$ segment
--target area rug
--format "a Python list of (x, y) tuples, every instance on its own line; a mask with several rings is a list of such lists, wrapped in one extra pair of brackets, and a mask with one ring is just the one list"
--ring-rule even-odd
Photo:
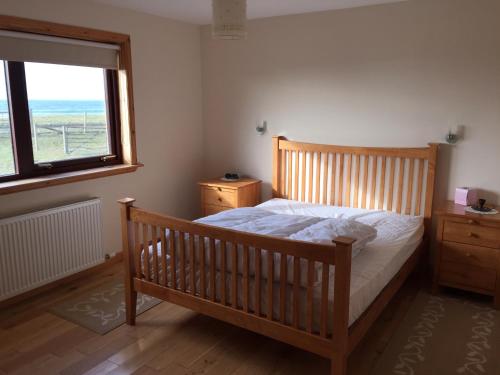
[[(125, 303), (124, 286), (123, 282), (117, 281), (113, 281), (102, 285), (85, 293), (69, 298), (54, 306), (49, 310), (54, 314), (102, 335), (125, 323)], [(139, 293), (137, 299), (137, 315), (159, 304), (161, 300), (145, 295)]]
[(397, 331), (384, 351), (372, 374), (377, 375), (395, 374), (400, 375), (442, 375), (455, 374), (478, 375), (482, 374), (500, 375), (500, 311), (494, 310), (490, 304), (472, 301), (452, 296), (435, 296), (421, 292), (417, 296)]

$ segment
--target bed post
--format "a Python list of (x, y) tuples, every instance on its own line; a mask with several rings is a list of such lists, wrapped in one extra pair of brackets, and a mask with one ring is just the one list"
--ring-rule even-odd
[(430, 234), (432, 229), (432, 225), (431, 221), (432, 215), (432, 210), (434, 190), (435, 183), (436, 169), (438, 150), (439, 144), (435, 143), (429, 143), (428, 167), (427, 176), (427, 182), (425, 199), (425, 209), (424, 213), (425, 227), (425, 231), (428, 238), (430, 238)]
[(347, 375), (348, 344), (349, 336), (349, 309), (351, 268), (352, 246), (355, 240), (345, 237), (338, 237), (333, 241), (335, 244), (335, 268), (333, 314), (333, 332), (334, 342), (333, 352), (331, 360), (331, 375)]
[(283, 188), (280, 184), (281, 178), (281, 173), (284, 173), (281, 170), (282, 162), (281, 157), (281, 153), (279, 149), (279, 140), (285, 140), (286, 138), (282, 136), (273, 136), (272, 140), (273, 146), (273, 162), (272, 197), (275, 198), (282, 198), (281, 192)]
[(133, 245), (134, 241), (133, 236), (133, 231), (131, 230), (130, 211), (130, 207), (132, 207), (135, 199), (131, 198), (125, 198), (117, 201), (120, 203), (122, 242), (122, 247), (125, 272), (125, 293), (126, 315), (126, 323), (130, 325), (135, 325), (136, 311), (137, 293), (134, 289), (133, 280), (135, 273), (133, 257)]

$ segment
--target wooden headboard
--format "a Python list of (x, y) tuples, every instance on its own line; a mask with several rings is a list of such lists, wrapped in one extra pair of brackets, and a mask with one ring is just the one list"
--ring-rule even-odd
[(424, 216), (428, 226), (431, 217), (438, 144), (431, 144), (424, 148), (387, 148), (353, 147), (304, 143), (289, 141), (283, 137), (273, 137), (273, 197), (284, 198), (307, 202), (359, 208), (382, 209), (408, 215)]

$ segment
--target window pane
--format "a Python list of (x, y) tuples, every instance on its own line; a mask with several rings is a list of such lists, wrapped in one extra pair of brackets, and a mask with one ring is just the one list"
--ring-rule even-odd
[(110, 154), (109, 131), (106, 101), (105, 69), (96, 68), (36, 63), (25, 63), (26, 80), (31, 122), (32, 143), (35, 163), (65, 160), (106, 155)]
[(8, 103), (5, 72), (4, 65), (4, 61), (0, 60), (0, 176), (11, 175), (15, 173), (15, 165), (13, 153), (13, 149), (11, 125)]

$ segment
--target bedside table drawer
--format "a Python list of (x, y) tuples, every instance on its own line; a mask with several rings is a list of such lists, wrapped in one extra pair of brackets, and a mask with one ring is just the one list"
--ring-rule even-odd
[(464, 287), (470, 289), (478, 289), (482, 291), (494, 292), (496, 284), (496, 271), (492, 269), (484, 268), (452, 262), (442, 261), (440, 272), (440, 283), (447, 285), (457, 287), (455, 286)]
[(237, 203), (237, 195), (235, 191), (228, 189), (219, 188), (215, 187), (207, 187), (202, 189), (203, 199), (204, 203), (208, 205), (213, 205), (229, 207), (231, 208), (236, 207)]
[(463, 223), (446, 220), (444, 224), (443, 235), (443, 240), (448, 241), (488, 247), (498, 249), (500, 249), (500, 229), (474, 224)]
[(213, 215), (223, 211), (230, 210), (231, 208), (229, 207), (221, 206), (206, 204), (204, 207), (204, 213), (202, 213), (206, 216)]
[(441, 245), (442, 259), (443, 261), (459, 263), (488, 268), (495, 268), (497, 263), (500, 258), (500, 251), (498, 250), (470, 245), (466, 245), (458, 243), (444, 242)]

